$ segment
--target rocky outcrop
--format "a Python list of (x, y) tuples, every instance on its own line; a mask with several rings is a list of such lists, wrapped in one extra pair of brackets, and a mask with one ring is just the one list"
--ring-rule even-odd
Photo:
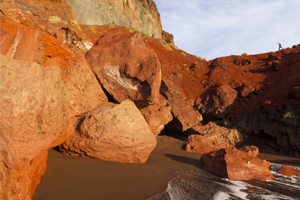
[(46, 60), (45, 66), (59, 66), (61, 70), (61, 74), (62, 80), (68, 92), (71, 99), (71, 109), (76, 116), (77, 116), (95, 109), (108, 101), (106, 96), (96, 78), (89, 66), (84, 56), (85, 55), (78, 55), (64, 58), (58, 57)]
[(291, 100), (286, 102), (283, 111), (280, 112), (276, 111), (269, 106), (266, 106), (251, 113), (246, 111), (241, 118), (237, 119), (231, 127), (238, 129), (242, 133), (247, 137), (257, 137), (265, 135), (270, 136), (275, 141), (275, 145), (271, 147), (281, 151), (288, 152), (293, 155), (300, 152), (300, 126), (299, 128), (300, 120), (300, 100)]
[(221, 127), (210, 121), (207, 125), (203, 126), (197, 126), (197, 129), (193, 129), (198, 135), (195, 134), (188, 137), (187, 142), (186, 151), (191, 152), (204, 154), (212, 151), (216, 151), (220, 149), (221, 148), (229, 148), (238, 146), (242, 144), (243, 140), (242, 135), (235, 129), (228, 129), (224, 127)]
[(127, 163), (145, 163), (156, 145), (156, 139), (147, 123), (133, 102), (129, 100), (125, 100), (121, 104), (117, 105), (112, 103), (105, 105), (78, 118), (77, 127), (75, 133), (73, 134), (59, 147), (62, 153), (77, 156), (90, 157), (99, 160), (113, 161)]
[(172, 108), (172, 112), (174, 119), (169, 123), (168, 128), (171, 129), (182, 132), (184, 132), (190, 128), (198, 124), (200, 120), (201, 117), (199, 115), (193, 108), (186, 100), (185, 94), (183, 90), (172, 82), (168, 80), (163, 80), (164, 84), (162, 88), (162, 92), (166, 97), (168, 101)]
[(37, 64), (14, 60), (6, 56), (0, 55), (1, 64), (0, 107), (0, 130), (0, 172), (1, 182), (0, 199), (30, 199), (46, 168), (47, 151), (65, 141), (72, 132), (73, 128), (74, 120), (70, 115), (70, 99), (64, 86), (61, 80), (60, 68), (56, 67), (43, 68)]
[(102, 85), (112, 96), (117, 102), (121, 102), (127, 99), (136, 100), (148, 101), (153, 104), (158, 103), (160, 94), (159, 93), (161, 82), (161, 67), (156, 54), (151, 51), (146, 47), (142, 37), (137, 32), (133, 33), (120, 33), (117, 29), (113, 29), (100, 38), (94, 47), (86, 54), (86, 58), (96, 76)]
[(162, 33), (162, 39), (168, 43), (175, 45), (174, 44), (174, 36), (170, 33), (167, 32), (163, 30)]
[(278, 172), (276, 173), (281, 174), (287, 176), (296, 176), (300, 177), (300, 170), (295, 169), (291, 167), (284, 165), (278, 170)]
[(76, 19), (84, 24), (89, 25), (102, 25), (111, 24), (123, 26), (128, 26), (133, 27), (137, 30), (156, 38), (161, 38), (162, 28), (160, 19), (160, 15), (153, 0), (123, 0), (119, 1), (109, 0), (96, 0), (98, 1), (90, 0), (85, 1), (75, 0), (68, 0), (68, 4), (72, 7), (74, 15)]
[(202, 156), (200, 159), (200, 163), (208, 170), (220, 175), (221, 177), (230, 179), (231, 180), (247, 180), (256, 179), (264, 181), (269, 180), (276, 180), (269, 169), (270, 163), (264, 160), (260, 160), (259, 158), (252, 156), (245, 152), (238, 150), (233, 147), (229, 149), (222, 149), (218, 151), (211, 152)]
[(208, 93), (202, 103), (196, 106), (197, 108), (204, 117), (210, 120), (220, 119), (225, 118), (233, 103), (237, 96), (237, 92), (229, 85), (222, 85), (222, 86), (208, 90)]

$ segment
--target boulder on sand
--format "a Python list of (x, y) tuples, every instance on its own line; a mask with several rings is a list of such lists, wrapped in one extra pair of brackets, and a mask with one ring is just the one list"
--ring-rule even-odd
[(212, 151), (216, 151), (220, 149), (221, 148), (226, 148), (235, 147), (242, 144), (243, 140), (242, 135), (235, 129), (230, 129), (223, 127), (219, 126), (212, 122), (209, 122), (207, 125), (203, 126), (197, 126), (192, 128), (194, 132), (198, 133), (189, 136), (187, 142), (186, 151), (191, 152), (204, 154)]
[(59, 148), (63, 154), (76, 156), (89, 157), (100, 160), (112, 161), (126, 163), (145, 163), (157, 144), (156, 139), (147, 123), (135, 105), (131, 100), (126, 100), (118, 104), (108, 103), (105, 105), (100, 107), (95, 110), (83, 115), (78, 118), (77, 127), (75, 133), (70, 136)]
[(112, 29), (99, 39), (93, 48), (86, 53), (86, 58), (96, 76), (102, 85), (112, 96), (117, 102), (121, 102), (127, 99), (135, 100), (150, 101), (152, 104), (159, 103), (159, 91), (161, 83), (161, 65), (155, 53), (148, 49), (145, 44), (142, 37), (138, 32), (130, 33), (131, 32), (122, 33), (117, 29)]
[(64, 86), (61, 80), (61, 73), (59, 67), (52, 67), (44, 68), (35, 63), (14, 60), (6, 56), (0, 55), (1, 64), (0, 75), (0, 119), (0, 180), (1, 184), (0, 189), (0, 199), (31, 199), (35, 189), (46, 169), (47, 153), (48, 149), (52, 148), (64, 142), (73, 131), (74, 119), (70, 114), (70, 99)]
[(251, 156), (246, 152), (238, 150), (234, 147), (226, 149), (222, 149), (205, 154), (200, 158), (200, 162), (204, 167), (210, 171), (220, 175), (221, 177), (230, 179), (231, 180), (247, 180), (256, 179), (264, 181), (269, 180), (276, 180), (269, 169), (270, 163), (265, 160), (262, 160), (256, 157)]

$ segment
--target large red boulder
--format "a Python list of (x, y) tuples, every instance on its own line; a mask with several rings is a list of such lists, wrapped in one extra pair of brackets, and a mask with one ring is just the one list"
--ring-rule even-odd
[(72, 132), (75, 118), (70, 115), (70, 99), (66, 90), (61, 80), (61, 75), (59, 67), (52, 67), (44, 68), (35, 63), (14, 60), (6, 56), (0, 55), (1, 64), (0, 89), (0, 131), (0, 178), (0, 199), (31, 199), (37, 185), (41, 179), (41, 175), (45, 172), (48, 149), (52, 148), (64, 142)]
[(251, 156), (246, 152), (238, 150), (233, 147), (226, 149), (222, 149), (205, 154), (200, 158), (200, 163), (208, 170), (220, 175), (222, 177), (227, 178), (231, 180), (247, 180), (256, 179), (264, 181), (269, 180), (277, 180), (272, 174), (269, 168), (270, 163), (265, 160), (262, 160), (256, 157)]
[(285, 165), (283, 165), (278, 171), (277, 173), (280, 174), (287, 176), (296, 176), (300, 177), (300, 170), (295, 169)]
[(158, 103), (159, 99), (159, 91), (161, 83), (161, 65), (155, 53), (148, 49), (145, 44), (141, 35), (137, 32), (132, 33), (126, 32), (121, 33), (118, 29), (112, 29), (99, 39), (93, 48), (86, 53), (86, 58), (96, 76), (103, 86), (113, 97), (116, 101), (121, 102), (126, 99), (148, 101), (152, 103)]
[(157, 144), (156, 139), (147, 123), (135, 105), (131, 100), (126, 100), (118, 104), (109, 103), (101, 107), (82, 116), (78, 119), (76, 131), (59, 147), (62, 153), (65, 154), (76, 156), (90, 157), (99, 160), (113, 161), (125, 163), (145, 163)]
[(194, 132), (196, 132), (199, 134), (194, 134), (189, 136), (187, 142), (186, 151), (191, 152), (204, 154), (212, 151), (216, 151), (220, 149), (221, 148), (228, 148), (237, 146), (242, 144), (243, 140), (242, 135), (235, 129), (230, 129), (223, 127), (219, 126), (212, 122), (209, 122), (207, 125), (203, 126), (196, 126), (196, 128), (194, 128)]
[(89, 66), (84, 56), (85, 55), (75, 55), (77, 56), (65, 57), (67, 58), (57, 57), (53, 58), (46, 61), (45, 66), (60, 66), (61, 72), (62, 80), (68, 92), (71, 99), (71, 108), (74, 114), (77, 116), (95, 109), (108, 101), (106, 96), (95, 76)]
[(200, 120), (200, 118), (199, 113), (196, 112), (191, 105), (188, 104), (187, 99), (183, 90), (183, 89), (177, 86), (172, 82), (166, 79), (167, 80), (163, 80), (164, 84), (163, 92), (172, 108), (172, 112), (174, 119), (169, 123), (168, 128), (171, 129), (178, 131), (184, 132), (190, 128), (198, 124)]
[(216, 88), (212, 88), (207, 91), (207, 95), (203, 101), (202, 104), (197, 105), (199, 110), (203, 115), (205, 117), (210, 120), (220, 119), (225, 118), (230, 109), (234, 102), (237, 96), (237, 92), (229, 85), (220, 85), (222, 86)]

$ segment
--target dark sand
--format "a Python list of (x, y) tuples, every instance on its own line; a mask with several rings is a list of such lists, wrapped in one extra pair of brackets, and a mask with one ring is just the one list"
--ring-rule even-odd
[[(93, 159), (78, 157), (65, 156), (54, 150), (49, 150), (48, 163), (48, 167), (46, 172), (36, 190), (32, 200), (97, 200), (101, 199), (106, 200), (144, 200), (164, 191), (172, 177), (172, 173), (178, 170), (187, 169), (201, 168), (199, 161), (201, 154), (189, 153), (181, 149), (183, 142), (171, 140), (166, 136), (158, 136), (158, 144), (156, 148), (150, 156), (146, 164), (125, 164), (113, 162), (99, 161)], [(300, 166), (300, 159), (280, 154), (267, 152), (265, 151), (259, 155), (260, 158), (268, 160), (274, 163), (282, 163)]]

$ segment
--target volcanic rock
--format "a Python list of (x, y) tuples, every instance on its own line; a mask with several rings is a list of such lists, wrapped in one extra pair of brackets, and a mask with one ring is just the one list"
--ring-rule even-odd
[(199, 116), (192, 106), (187, 103), (184, 91), (179, 87), (177, 86), (172, 82), (166, 79), (165, 81), (164, 79), (164, 87), (165, 87), (163, 92), (172, 108), (172, 112), (174, 119), (169, 123), (168, 128), (183, 132), (196, 125), (199, 123)]
[(28, 27), (21, 24), (15, 22), (6, 18), (5, 18), (0, 21), (2, 31), (5, 31), (5, 34), (1, 34), (0, 39), (1, 44), (0, 53), (15, 59), (15, 60), (19, 60), (31, 62), (37, 62), (42, 65), (44, 60), (43, 55), (43, 42), (40, 36), (40, 29), (33, 27)]
[(223, 127), (219, 126), (212, 122), (209, 122), (207, 125), (203, 126), (195, 126), (198, 128), (194, 128), (194, 132), (197, 132), (199, 135), (194, 134), (189, 136), (187, 142), (186, 151), (191, 152), (204, 154), (212, 151), (216, 151), (220, 149), (221, 148), (229, 148), (237, 146), (242, 144), (243, 140), (242, 135), (235, 129), (230, 129)]
[(235, 100), (237, 96), (237, 92), (229, 85), (223, 85), (217, 88), (212, 88), (202, 103), (202, 105), (198, 105), (198, 108), (200, 112), (206, 118), (211, 120), (216, 119), (220, 119), (225, 118), (227, 114)]
[(168, 43), (175, 45), (174, 44), (174, 36), (171, 34), (163, 30), (162, 33), (162, 39)]
[(73, 129), (74, 119), (70, 115), (70, 101), (65, 88), (61, 80), (61, 75), (59, 67), (52, 67), (44, 68), (35, 63), (31, 63), (14, 60), (6, 56), (0, 55), (1, 64), (0, 89), (0, 119), (0, 143), (0, 178), (1, 185), (0, 196), (1, 199), (31, 199), (37, 185), (41, 179), (41, 175), (45, 172), (46, 166), (47, 150), (56, 146), (64, 142), (71, 133)]
[(58, 57), (46, 60), (45, 66), (59, 66), (61, 70), (61, 74), (62, 80), (68, 92), (71, 99), (71, 108), (75, 115), (77, 116), (95, 109), (108, 101), (106, 96), (96, 78), (89, 66), (83, 54), (74, 56), (64, 58)]
[(283, 165), (279, 170), (277, 173), (280, 174), (287, 176), (296, 176), (300, 177), (300, 170), (295, 169), (285, 165)]
[(99, 160), (113, 161), (125, 163), (145, 163), (156, 145), (156, 139), (149, 126), (135, 105), (131, 100), (126, 100), (119, 104), (109, 103), (94, 110), (78, 118), (77, 127), (75, 133), (70, 136), (66, 141), (66, 142), (59, 146), (60, 149), (63, 154), (67, 154), (75, 156), (90, 157)]
[(150, 106), (140, 109), (140, 111), (148, 124), (150, 127), (154, 135), (157, 135), (164, 129), (165, 125), (169, 123), (173, 118), (171, 111), (171, 107), (170, 106), (166, 107), (160, 107), (156, 105), (148, 105)]
[(259, 149), (255, 146), (251, 145), (252, 146), (246, 145), (238, 149), (241, 151), (243, 151), (254, 157), (257, 157), (259, 153)]
[(282, 65), (280, 61), (276, 60), (274, 62), (273, 60), (271, 67), (273, 71), (278, 71), (281, 67), (282, 69)]
[(94, 47), (86, 53), (86, 58), (96, 76), (102, 85), (113, 97), (116, 101), (121, 102), (127, 99), (136, 100), (149, 101), (153, 104), (159, 102), (159, 91), (161, 83), (161, 67), (156, 54), (151, 51), (146, 47), (142, 37), (137, 32), (120, 34), (118, 29), (113, 29), (100, 38)]
[(137, 30), (156, 38), (161, 38), (162, 31), (162, 27), (160, 19), (160, 15), (155, 4), (153, 0), (142, 1), (140, 0), (123, 0), (119, 1), (109, 0), (86, 1), (74, 0), (68, 0), (68, 4), (72, 7), (76, 19), (87, 25), (100, 25), (111, 24), (123, 26), (127, 25), (133, 27)]
[(262, 160), (256, 157), (254, 157), (243, 151), (238, 150), (233, 147), (228, 149), (223, 149), (205, 154), (200, 158), (200, 162), (204, 167), (210, 171), (220, 175), (221, 177), (230, 179), (231, 180), (247, 180), (256, 179), (264, 181), (269, 180), (277, 180), (272, 174), (268, 167), (270, 164), (266, 160)]
[(300, 86), (294, 86), (291, 91), (291, 94), (294, 99), (299, 100), (300, 100)]

